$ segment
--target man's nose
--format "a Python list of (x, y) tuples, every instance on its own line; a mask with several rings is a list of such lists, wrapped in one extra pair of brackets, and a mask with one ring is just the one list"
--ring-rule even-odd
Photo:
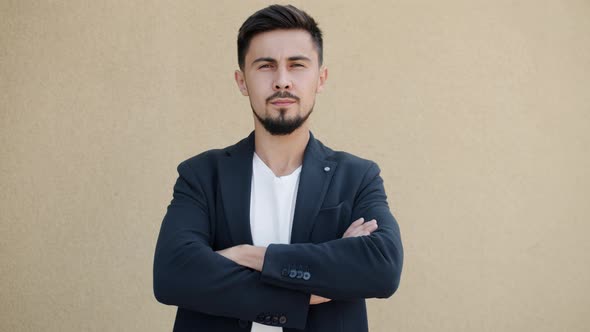
[(292, 82), (288, 72), (284, 69), (281, 69), (276, 71), (275, 80), (274, 78), (273, 86), (275, 90), (291, 89), (292, 85)]

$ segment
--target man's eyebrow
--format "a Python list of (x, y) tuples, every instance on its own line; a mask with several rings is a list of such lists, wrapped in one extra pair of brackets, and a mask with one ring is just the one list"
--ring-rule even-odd
[(252, 63), (252, 65), (258, 62), (270, 62), (274, 63), (278, 62), (274, 59), (269, 57), (262, 57), (255, 59)]
[[(277, 63), (277, 60), (273, 58), (269, 57), (260, 57), (262, 58), (258, 58), (253, 61), (252, 64), (253, 65), (258, 62), (266, 62)], [(301, 60), (311, 62), (311, 59), (305, 56), (301, 55), (296, 55), (298, 56), (293, 56), (288, 58), (289, 61), (296, 61)]]
[(311, 59), (307, 57), (302, 55), (297, 55), (299, 56), (293, 56), (288, 58), (289, 61), (296, 61), (301, 60), (311, 62)]

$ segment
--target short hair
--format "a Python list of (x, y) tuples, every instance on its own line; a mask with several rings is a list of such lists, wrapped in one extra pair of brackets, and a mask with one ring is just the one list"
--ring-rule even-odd
[(238, 63), (241, 70), (243, 70), (245, 65), (245, 59), (251, 39), (256, 35), (265, 32), (282, 29), (290, 30), (301, 29), (309, 32), (318, 54), (319, 65), (323, 63), (323, 44), (322, 33), (314, 19), (303, 11), (291, 5), (278, 5), (274, 4), (262, 9), (256, 12), (248, 18), (244, 22), (239, 30), (237, 41)]

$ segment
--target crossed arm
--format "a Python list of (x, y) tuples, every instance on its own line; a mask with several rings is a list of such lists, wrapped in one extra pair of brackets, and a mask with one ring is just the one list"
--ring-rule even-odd
[[(178, 167), (179, 176), (175, 184), (173, 197), (161, 226), (155, 250), (153, 276), (154, 295), (159, 302), (211, 315), (237, 318), (255, 322), (263, 312), (285, 313), (288, 320), (284, 327), (301, 329), (305, 327), (309, 305), (327, 301), (375, 297), (382, 298), (391, 296), (398, 287), (403, 261), (403, 250), (398, 226), (388, 207), (378, 166), (373, 162), (366, 172), (353, 204), (352, 219), (359, 223), (351, 226), (343, 238), (321, 243), (271, 244), (265, 248), (250, 246), (238, 246), (217, 252), (213, 251), (211, 233), (206, 196), (194, 170), (184, 161)], [(313, 275), (307, 280), (300, 278), (284, 278), (284, 269), (291, 264), (308, 266)], [(367, 220), (376, 219), (380, 227), (358, 221), (362, 216)]]
[[(243, 244), (217, 251), (216, 252), (240, 265), (257, 271), (262, 272), (265, 254), (266, 252), (266, 247), (254, 246), (246, 244)], [(378, 227), (376, 219), (364, 223), (364, 218), (359, 218), (351, 224), (343, 236), (343, 238), (369, 235)], [(313, 305), (331, 301), (331, 299), (312, 294), (310, 298), (310, 304)]]

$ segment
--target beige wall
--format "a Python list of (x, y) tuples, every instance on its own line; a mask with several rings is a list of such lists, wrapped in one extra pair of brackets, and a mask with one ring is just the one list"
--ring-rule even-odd
[[(431, 1), (324, 1), (293, 1), (318, 19), (325, 34), (325, 57), (330, 73), (326, 91), (320, 95), (311, 119), (313, 134), (329, 146), (375, 160), (381, 166), (392, 211), (400, 223), (406, 254), (401, 286), (390, 300), (369, 300), (370, 331), (583, 331), (590, 323), (590, 222), (590, 19), (589, 1)], [(0, 180), (2, 184), (0, 214), (0, 331), (171, 331), (176, 308), (157, 303), (152, 292), (153, 251), (162, 218), (170, 201), (177, 163), (206, 149), (230, 145), (248, 134), (254, 126), (250, 108), (233, 83), (236, 31), (247, 15), (271, 2), (213, 1), (0, 1)]]

